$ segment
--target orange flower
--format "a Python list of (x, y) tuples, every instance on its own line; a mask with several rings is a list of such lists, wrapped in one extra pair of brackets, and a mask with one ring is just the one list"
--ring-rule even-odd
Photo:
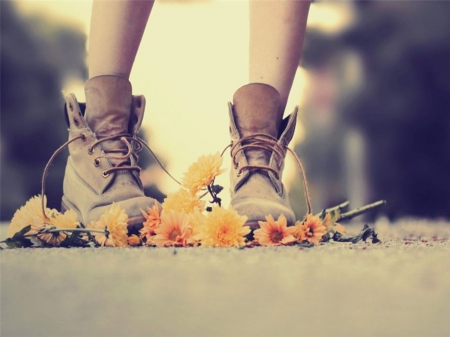
[(199, 157), (198, 160), (189, 167), (188, 170), (184, 175), (182, 179), (182, 186), (188, 189), (192, 194), (196, 194), (196, 193), (210, 184), (214, 178), (225, 171), (224, 169), (220, 169), (223, 161), (223, 157), (221, 157), (218, 151), (215, 155), (204, 155)]
[(151, 241), (151, 237), (155, 234), (155, 229), (158, 228), (161, 222), (161, 210), (158, 203), (156, 201), (153, 207), (148, 207), (147, 212), (148, 210), (148, 214), (145, 212), (141, 210), (142, 213), (146, 220), (143, 224), (143, 228), (140, 231), (140, 238), (146, 238), (147, 242)]
[(200, 233), (196, 237), (196, 239), (200, 239), (203, 247), (241, 247), (245, 245), (245, 236), (251, 231), (249, 227), (244, 225), (248, 218), (245, 216), (240, 216), (231, 206), (227, 209), (217, 206), (212, 208), (212, 211), (208, 213), (205, 220), (205, 224), (199, 229)]
[(296, 241), (296, 239), (293, 235), (297, 232), (295, 227), (287, 227), (287, 221), (283, 213), (280, 215), (277, 221), (274, 220), (273, 216), (270, 214), (266, 216), (266, 222), (262, 221), (259, 221), (260, 228), (254, 231), (254, 238), (258, 241), (260, 245), (266, 246), (271, 245), (278, 245), (287, 244)]
[(164, 200), (163, 207), (164, 211), (168, 212), (173, 211), (189, 213), (193, 212), (195, 208), (197, 208), (202, 211), (204, 207), (205, 202), (199, 200), (197, 196), (191, 194), (190, 192), (183, 188), (181, 188), (177, 191), (169, 194), (167, 198)]
[(91, 233), (95, 238), (96, 242), (102, 246), (106, 246), (123, 247), (127, 246), (128, 236), (128, 230), (127, 226), (128, 216), (124, 209), (120, 208), (119, 204), (112, 204), (110, 208), (108, 208), (98, 221), (92, 221), (88, 228), (94, 229), (107, 230), (108, 234), (104, 233)]
[(187, 214), (183, 212), (177, 212), (173, 211), (169, 213), (167, 213), (164, 211), (161, 217), (161, 225), (155, 230), (156, 236), (154, 236), (152, 241), (155, 245), (160, 247), (175, 246), (186, 246), (190, 243), (193, 243), (192, 232), (192, 228), (189, 224), (189, 219)]
[(131, 246), (139, 246), (141, 244), (141, 240), (138, 236), (133, 234), (129, 237), (128, 238), (128, 244)]
[(326, 234), (326, 229), (319, 217), (314, 217), (312, 214), (308, 214), (306, 218), (302, 224), (298, 221), (296, 222), (297, 232), (297, 238), (298, 242), (307, 241), (314, 244), (314, 245), (318, 245), (320, 240), (322, 240), (322, 236)]

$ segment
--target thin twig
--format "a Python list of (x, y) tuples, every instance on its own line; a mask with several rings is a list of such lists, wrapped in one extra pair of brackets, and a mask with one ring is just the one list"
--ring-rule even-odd
[(341, 211), (349, 206), (349, 201), (347, 201), (343, 203), (334, 207), (330, 208), (328, 208), (315, 215), (316, 217), (320, 217), (321, 216), (323, 212), (328, 213), (334, 212), (338, 210), (342, 210)]
[(344, 213), (340, 214), (340, 215), (336, 221), (351, 219), (368, 211), (382, 206), (386, 204), (386, 200), (382, 200), (369, 204), (351, 211)]

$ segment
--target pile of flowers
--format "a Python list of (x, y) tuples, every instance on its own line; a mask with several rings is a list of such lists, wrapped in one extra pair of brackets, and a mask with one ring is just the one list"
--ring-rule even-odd
[[(259, 221), (260, 228), (254, 231), (251, 239), (251, 229), (245, 225), (247, 217), (239, 214), (231, 207), (221, 207), (221, 201), (218, 195), (222, 187), (214, 184), (215, 178), (226, 170), (221, 168), (224, 157), (217, 153), (202, 156), (184, 173), (179, 190), (168, 195), (161, 206), (157, 203), (145, 210), (141, 210), (145, 220), (138, 234), (129, 235), (127, 226), (128, 214), (117, 204), (112, 204), (98, 220), (84, 226), (78, 222), (76, 213), (72, 210), (61, 213), (54, 209), (47, 209), (45, 196), (36, 196), (32, 198), (14, 214), (8, 232), (9, 238), (2, 242), (11, 248), (24, 247), (77, 247), (102, 246), (117, 247), (138, 246), (161, 247), (241, 247), (299, 245), (309, 247), (315, 246), (332, 239), (336, 241), (354, 241), (372, 237), (373, 242), (378, 242), (375, 232), (366, 226), (360, 234), (355, 237), (345, 237), (345, 227), (336, 222), (343, 217), (342, 210), (348, 203), (326, 210), (318, 215), (307, 214), (302, 221), (297, 221), (294, 226), (287, 226), (286, 217), (282, 213), (276, 220), (270, 213), (265, 217), (265, 221)], [(206, 202), (201, 199), (207, 195), (212, 197), (212, 207), (206, 207)], [(44, 212), (41, 204), (44, 203)]]

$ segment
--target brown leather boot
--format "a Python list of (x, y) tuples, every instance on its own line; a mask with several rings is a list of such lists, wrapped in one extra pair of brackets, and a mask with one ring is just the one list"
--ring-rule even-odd
[(125, 78), (112, 75), (93, 77), (85, 84), (86, 104), (79, 104), (73, 94), (67, 95), (65, 109), (69, 130), (69, 141), (73, 140), (69, 145), (69, 154), (63, 185), (64, 195), (62, 199), (62, 209), (73, 209), (77, 212), (79, 220), (86, 226), (92, 221), (96, 221), (112, 203), (116, 203), (126, 210), (129, 217), (128, 228), (134, 230), (140, 227), (145, 220), (140, 210), (145, 210), (157, 201), (144, 195), (143, 188), (139, 175), (140, 169), (137, 163), (136, 147), (138, 147), (137, 134), (143, 119), (145, 104), (145, 96), (132, 96), (132, 90), (130, 82)]
[(293, 137), (296, 125), (297, 109), (283, 121), (280, 96), (276, 89), (266, 84), (253, 83), (242, 87), (236, 92), (233, 98), (233, 104), (229, 103), (230, 125), (230, 132), (232, 143), (232, 161), (230, 190), (232, 207), (240, 214), (248, 217), (247, 225), (253, 230), (259, 228), (258, 221), (265, 221), (265, 215), (272, 214), (276, 219), (282, 212), (285, 216), (289, 225), (294, 225), (295, 215), (290, 204), (287, 193), (281, 181), (286, 151), (285, 149)]

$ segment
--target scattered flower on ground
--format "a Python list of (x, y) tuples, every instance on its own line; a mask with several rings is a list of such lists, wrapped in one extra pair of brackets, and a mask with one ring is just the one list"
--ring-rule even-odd
[(319, 217), (308, 214), (306, 218), (302, 224), (300, 221), (296, 221), (297, 234), (296, 232), (298, 242), (307, 241), (317, 246), (322, 239), (322, 236), (326, 234), (326, 229)]
[(163, 206), (164, 211), (168, 212), (175, 211), (189, 213), (193, 212), (195, 208), (203, 211), (204, 209), (205, 202), (200, 200), (197, 196), (193, 195), (187, 190), (181, 187), (179, 190), (173, 193), (170, 193), (164, 201)]
[(223, 157), (221, 157), (219, 152), (215, 153), (217, 154), (212, 154), (200, 156), (196, 162), (192, 164), (184, 174), (182, 181), (182, 186), (189, 190), (194, 195), (202, 189), (210, 185), (214, 178), (219, 175), (225, 171), (224, 169), (220, 169), (223, 161)]
[(59, 213), (54, 216), (54, 217), (50, 218), (51, 223), (56, 227), (59, 228), (75, 228), (79, 226), (80, 224), (77, 218), (77, 216), (76, 212), (72, 209), (71, 209), (69, 210), (68, 210), (64, 213)]
[(189, 218), (187, 214), (183, 212), (172, 211), (168, 213), (164, 211), (161, 217), (161, 223), (159, 227), (155, 230), (156, 235), (153, 238), (152, 243), (159, 247), (176, 246), (183, 246), (185, 247), (189, 244), (194, 242), (192, 235), (192, 228), (189, 224)]
[[(68, 210), (64, 213), (58, 213), (48, 220), (41, 222), (41, 219), (36, 217), (34, 219), (30, 233), (34, 231), (38, 232), (41, 228), (45, 228), (49, 229), (54, 228), (62, 229), (77, 228), (79, 225), (76, 212), (73, 210)], [(57, 246), (67, 237), (67, 233), (60, 231), (61, 232), (49, 233), (45, 233), (37, 235), (38, 238), (44, 242), (53, 246)]]
[(334, 222), (330, 214), (326, 214), (326, 215), (323, 221), (323, 225), (325, 226), (327, 233), (333, 233), (338, 232), (341, 234), (345, 234), (345, 227), (342, 225), (338, 223)]
[[(25, 205), (19, 208), (15, 213), (11, 221), (7, 234), (11, 238), (15, 233), (19, 231), (26, 226), (31, 225), (35, 217), (42, 220), (46, 219), (42, 213), (42, 205), (41, 207), (42, 200), (40, 195), (31, 198), (27, 201)], [(45, 210), (46, 214), (49, 218), (58, 212), (56, 210), (52, 210), (46, 207)], [(46, 206), (46, 198), (44, 195), (44, 202)]]
[(107, 246), (122, 247), (127, 246), (128, 236), (128, 230), (127, 226), (128, 216), (124, 209), (120, 208), (119, 204), (112, 204), (111, 207), (106, 210), (104, 214), (102, 214), (99, 220), (91, 222), (91, 224), (87, 228), (104, 230), (106, 229), (105, 233), (92, 233), (97, 243), (102, 246)]
[(340, 233), (341, 234), (345, 234), (346, 232), (346, 230), (344, 226), (338, 223), (335, 223), (334, 226), (335, 231)]
[(146, 219), (144, 223), (143, 222), (143, 227), (140, 231), (140, 238), (146, 238), (147, 241), (150, 241), (152, 236), (155, 234), (155, 229), (158, 228), (161, 222), (161, 209), (159, 205), (156, 201), (153, 207), (148, 207), (147, 211), (148, 213), (145, 212), (141, 210), (142, 213), (145, 219)]
[(286, 218), (283, 213), (279, 216), (278, 220), (275, 221), (272, 215), (270, 214), (266, 216), (266, 222), (262, 221), (259, 221), (260, 228), (254, 231), (254, 237), (258, 242), (261, 246), (288, 244), (296, 241), (296, 238), (294, 236), (296, 231), (296, 227), (287, 227), (287, 222)]
[(191, 226), (193, 230), (193, 234), (194, 236), (198, 234), (200, 230), (201, 227), (205, 224), (206, 216), (197, 208), (195, 208), (193, 212), (189, 214), (189, 223)]
[(128, 245), (133, 246), (137, 246), (141, 245), (141, 239), (136, 235), (134, 234), (129, 237), (128, 238)]
[(207, 247), (240, 247), (245, 246), (245, 236), (251, 232), (250, 228), (244, 225), (248, 217), (239, 215), (231, 206), (227, 209), (216, 206), (211, 210), (206, 217), (204, 225), (199, 229), (200, 233), (198, 236), (202, 242), (202, 246)]

